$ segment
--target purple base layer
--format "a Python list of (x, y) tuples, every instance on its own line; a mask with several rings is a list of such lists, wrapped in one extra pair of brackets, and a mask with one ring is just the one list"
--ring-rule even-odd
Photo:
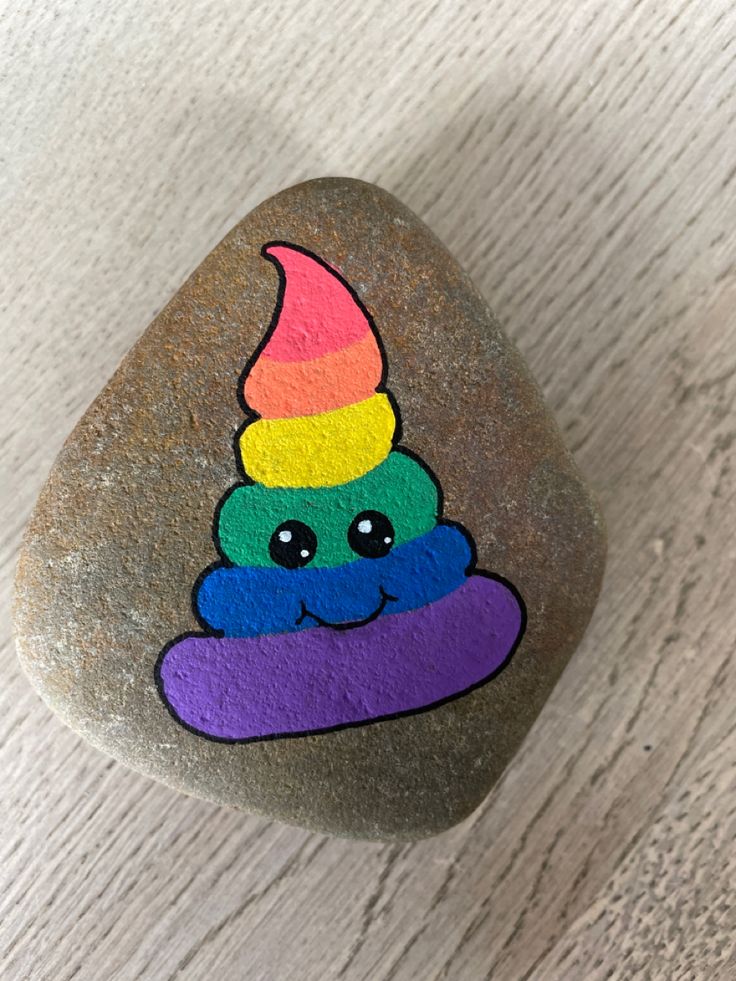
[(515, 593), (500, 580), (475, 574), (456, 590), (436, 602), (416, 610), (381, 617), (363, 627), (342, 631), (319, 627), (300, 633), (278, 634), (247, 638), (220, 638), (193, 634), (176, 641), (163, 655), (158, 666), (158, 683), (163, 698), (180, 722), (202, 735), (221, 740), (244, 741), (312, 733), (359, 724), (422, 710), (464, 693), (488, 680), (511, 655), (523, 629), (524, 614)]

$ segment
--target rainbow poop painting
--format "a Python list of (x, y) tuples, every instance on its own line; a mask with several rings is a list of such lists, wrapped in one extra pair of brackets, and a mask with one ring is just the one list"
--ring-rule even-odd
[(205, 631), (177, 637), (164, 648), (155, 667), (159, 694), (176, 720), (192, 731), (215, 741), (240, 742), (317, 734), (430, 710), (489, 682), (509, 660), (526, 626), (524, 605), (516, 589), (500, 576), (477, 570), (474, 542), (466, 528), (443, 517), (441, 484), (425, 463), (399, 443), (398, 410), (386, 386), (387, 363), (380, 337), (365, 306), (338, 271), (321, 258), (296, 245), (274, 241), (261, 250), (279, 272), (280, 286), (271, 326), (243, 373), (241, 394), (249, 417), (235, 443), (246, 479), (226, 492), (215, 513), (214, 542), (221, 559), (202, 573), (194, 587), (193, 607)]

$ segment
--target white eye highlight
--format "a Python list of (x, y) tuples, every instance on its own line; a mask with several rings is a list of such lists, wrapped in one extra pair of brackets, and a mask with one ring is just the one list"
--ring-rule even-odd
[(371, 521), (367, 519), (362, 519), (358, 524), (358, 529), (360, 533), (365, 534), (370, 534), (373, 528), (373, 525)]
[(305, 558), (309, 556), (310, 553), (308, 549), (303, 549), (300, 551), (300, 555)]
[(292, 533), (289, 529), (280, 531), (278, 536), (280, 541), (286, 543), (290, 542), (292, 539)]

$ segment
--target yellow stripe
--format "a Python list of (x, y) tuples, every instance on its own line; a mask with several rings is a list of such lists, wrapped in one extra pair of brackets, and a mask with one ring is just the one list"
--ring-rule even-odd
[(382, 462), (390, 451), (395, 428), (394, 412), (387, 396), (381, 393), (362, 401), (326, 413), (283, 419), (260, 419), (247, 427), (240, 436), (240, 449), (246, 473), (256, 482), (273, 487), (311, 487), (332, 486), (356, 479)]

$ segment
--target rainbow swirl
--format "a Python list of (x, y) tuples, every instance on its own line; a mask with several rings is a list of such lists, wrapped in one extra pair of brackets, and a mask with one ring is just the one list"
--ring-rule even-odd
[(222, 560), (203, 573), (194, 589), (195, 611), (208, 633), (181, 636), (164, 648), (155, 671), (162, 698), (177, 720), (199, 734), (218, 740), (241, 741), (316, 733), (424, 711), (487, 682), (508, 659), (520, 640), (526, 620), (522, 601), (514, 588), (502, 578), (475, 571), (475, 544), (465, 528), (442, 517), (442, 491), (434, 474), (417, 456), (395, 443), (400, 429), (393, 399), (385, 387), (386, 359), (370, 313), (338, 271), (316, 255), (288, 243), (270, 243), (261, 252), (279, 270), (279, 293), (271, 325), (244, 372), (243, 398), (251, 414), (236, 442), (247, 481), (232, 487), (218, 505), (213, 536)]

